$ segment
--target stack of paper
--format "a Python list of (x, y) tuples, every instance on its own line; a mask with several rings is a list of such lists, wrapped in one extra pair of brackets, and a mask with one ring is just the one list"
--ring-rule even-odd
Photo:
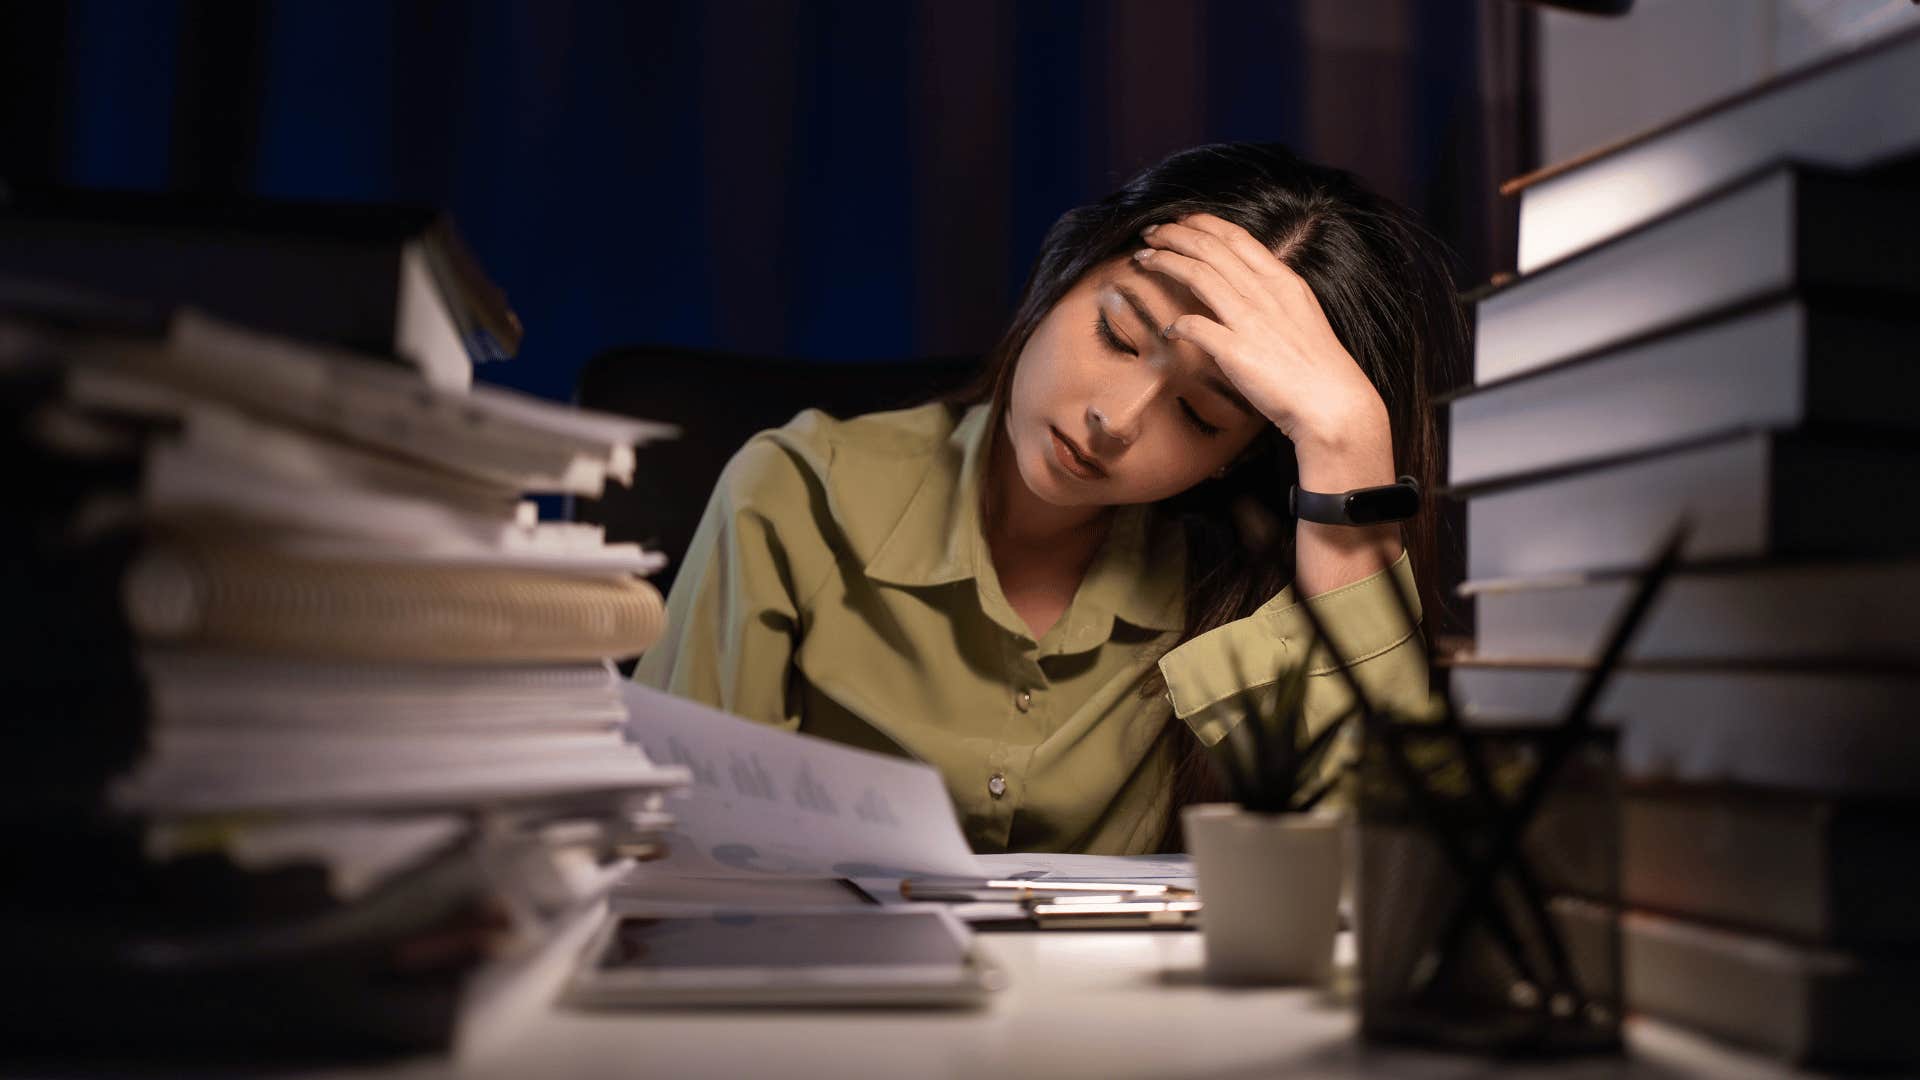
[(634, 856), (658, 855), (671, 822), (662, 800), (688, 776), (622, 738), (626, 713), (613, 660), (638, 654), (664, 631), (663, 598), (642, 577), (662, 560), (634, 545), (606, 545), (595, 528), (538, 522), (527, 493), (590, 497), (633, 476), (636, 445), (673, 433), (662, 425), (584, 413), (497, 390), (436, 388), (416, 370), (176, 312), (158, 333), (16, 305), (0, 309), (0, 369), (12, 488), (28, 510), (6, 541), (18, 781), (0, 801), (29, 846), (15, 872), (49, 874), (45, 895), (12, 903), (2, 932), (40, 993), (5, 1026), (20, 1037), (103, 1046), (97, 1016), (115, 1017), (105, 1038), (130, 1046), (315, 1047), (335, 1052), (448, 1045), (498, 1002), (520, 999), (517, 975), (568, 941)]

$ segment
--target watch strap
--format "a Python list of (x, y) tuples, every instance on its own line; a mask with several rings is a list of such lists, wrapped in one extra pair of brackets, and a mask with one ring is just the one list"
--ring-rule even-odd
[(1326, 524), (1358, 526), (1405, 520), (1418, 512), (1420, 490), (1417, 481), (1411, 476), (1401, 475), (1395, 483), (1334, 493), (1311, 492), (1294, 485), (1289, 490), (1289, 509), (1297, 519)]

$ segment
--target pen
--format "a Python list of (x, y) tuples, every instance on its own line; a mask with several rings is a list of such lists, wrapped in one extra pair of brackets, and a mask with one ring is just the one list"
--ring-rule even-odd
[(918, 878), (902, 880), (900, 887), (902, 897), (918, 900), (1031, 899), (1061, 894), (1092, 893), (1142, 897), (1185, 897), (1195, 895), (1193, 890), (1177, 885), (1004, 879)]
[(1037, 903), (1031, 906), (1036, 926), (1043, 929), (1153, 929), (1184, 928), (1194, 925), (1202, 904), (1193, 900), (1171, 900), (1158, 902), (1083, 903), (1071, 904)]
[(1040, 889), (958, 889), (921, 887), (910, 890), (903, 889), (902, 895), (910, 901), (955, 903), (1057, 901), (1062, 902), (1086, 900), (1116, 902), (1143, 898), (1132, 894), (1112, 892), (1102, 893), (1062, 893)]

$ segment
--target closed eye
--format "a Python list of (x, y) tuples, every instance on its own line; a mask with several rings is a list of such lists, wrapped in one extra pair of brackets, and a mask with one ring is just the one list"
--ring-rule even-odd
[(1123, 342), (1113, 330), (1103, 311), (1096, 319), (1094, 325), (1097, 335), (1101, 337), (1110, 348), (1123, 354), (1137, 356), (1138, 352)]
[[(1095, 320), (1094, 327), (1096, 333), (1110, 349), (1125, 355), (1138, 356), (1138, 352), (1119, 338), (1102, 312)], [(1213, 437), (1218, 435), (1225, 429), (1208, 421), (1197, 412), (1183, 397), (1179, 402), (1180, 408), (1187, 419), (1199, 432), (1208, 437)]]
[(1179, 402), (1181, 408), (1189, 420), (1201, 433), (1209, 437), (1217, 436), (1225, 429), (1221, 427), (1210, 423), (1198, 414), (1183, 397)]

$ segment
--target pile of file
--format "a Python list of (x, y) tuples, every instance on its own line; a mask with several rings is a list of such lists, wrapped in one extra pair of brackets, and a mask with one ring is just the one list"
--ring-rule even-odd
[(550, 992), (614, 879), (635, 858), (657, 854), (669, 821), (661, 801), (687, 779), (626, 742), (616, 659), (638, 654), (663, 632), (664, 603), (642, 576), (661, 560), (633, 545), (606, 545), (594, 527), (538, 522), (526, 492), (592, 497), (633, 475), (637, 446), (672, 430), (640, 421), (588, 414), (340, 349), (236, 325), (189, 308), (103, 300), (58, 284), (0, 282), (0, 392), (8, 485), (17, 513), (4, 534), (10, 778), (0, 793), (13, 855), (0, 931), (16, 989), (3, 1026), (11, 1050), (366, 1053), (453, 1048), (504, 1033), (508, 1014)]
[(1681, 518), (1690, 524), (1683, 569), (1667, 581), (1597, 710), (1619, 726), (1624, 802), (1622, 885), (1626, 994), (1630, 1007), (1804, 1062), (1877, 1066), (1920, 1064), (1920, 987), (1909, 961), (1920, 951), (1920, 876), (1909, 848), (1920, 811), (1920, 431), (1917, 299), (1920, 295), (1920, 110), (1920, 35), (1906, 33), (1523, 183), (1520, 275), (1478, 300), (1475, 385), (1451, 397), (1450, 484), (1467, 503), (1468, 593), (1476, 599), (1476, 646), (1450, 673), (1458, 703), (1481, 724), (1557, 715), (1662, 536)]

